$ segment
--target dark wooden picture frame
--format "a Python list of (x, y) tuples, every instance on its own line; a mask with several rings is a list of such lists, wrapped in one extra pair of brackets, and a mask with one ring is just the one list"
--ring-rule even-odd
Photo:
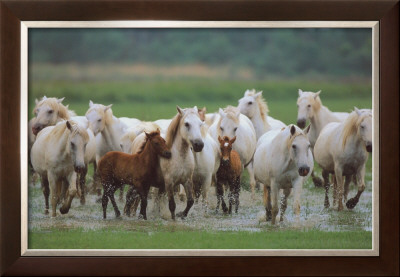
[[(221, 0), (209, 1), (110, 1), (8, 1), (0, 0), (0, 87), (1, 91), (0, 104), (1, 113), (0, 138), (1, 146), (0, 174), (1, 240), (0, 267), (2, 275), (184, 275), (342, 275), (346, 274), (359, 275), (399, 275), (399, 89), (399, 1), (301, 1), (225, 1)], [(20, 106), (21, 57), (20, 52), (20, 21), (51, 21), (62, 21), (89, 20), (144, 20), (267, 21), (323, 21), (327, 20), (344, 21), (380, 21), (380, 56), (379, 80), (380, 102), (379, 112), (380, 124), (380, 155), (379, 159), (380, 169), (379, 179), (380, 189), (379, 209), (380, 227), (380, 255), (376, 257), (50, 257), (21, 257), (21, 227)]]

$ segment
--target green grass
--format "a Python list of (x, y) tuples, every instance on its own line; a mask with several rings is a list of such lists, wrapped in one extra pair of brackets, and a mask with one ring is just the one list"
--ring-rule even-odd
[(283, 231), (277, 230), (265, 232), (242, 232), (222, 231), (218, 232), (198, 231), (142, 232), (119, 230), (85, 231), (78, 229), (71, 230), (52, 230), (32, 232), (29, 233), (29, 249), (72, 249), (79, 246), (80, 249), (199, 249), (371, 249), (372, 233), (368, 231), (361, 231), (327, 232), (314, 230), (305, 232), (300, 230), (287, 230)]

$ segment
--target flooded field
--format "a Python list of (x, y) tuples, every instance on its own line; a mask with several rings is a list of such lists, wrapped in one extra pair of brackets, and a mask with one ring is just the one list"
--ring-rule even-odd
[[(201, 200), (193, 206), (185, 220), (178, 218), (175, 222), (171, 220), (166, 198), (161, 204), (161, 212), (154, 208), (154, 200), (150, 198), (147, 210), (148, 220), (138, 219), (137, 215), (129, 217), (123, 215), (121, 219), (116, 219), (111, 203), (109, 202), (106, 221), (102, 217), (102, 204), (95, 201), (100, 197), (91, 194), (87, 195), (86, 205), (80, 205), (78, 198), (74, 199), (70, 212), (64, 216), (58, 212), (56, 219), (44, 214), (44, 199), (39, 184), (29, 186), (29, 234), (52, 233), (59, 231), (76, 231), (84, 233), (102, 231), (143, 233), (151, 236), (155, 233), (182, 232), (192, 232), (196, 231), (217, 233), (230, 232), (244, 232), (257, 233), (289, 231), (308, 232), (312, 231), (333, 232), (355, 232), (372, 231), (372, 193), (371, 182), (367, 181), (366, 188), (354, 210), (346, 210), (339, 212), (334, 208), (324, 209), (323, 205), (324, 197), (324, 188), (315, 188), (309, 179), (303, 188), (300, 221), (296, 220), (292, 210), (292, 196), (288, 200), (288, 206), (285, 216), (285, 220), (274, 226), (265, 220), (265, 212), (262, 201), (262, 191), (258, 191), (253, 200), (249, 191), (243, 189), (240, 195), (240, 205), (238, 214), (224, 215), (220, 210), (217, 214), (215, 210), (216, 204), (215, 188), (211, 187), (209, 191), (209, 203), (207, 211), (201, 204)], [(181, 201), (176, 195), (177, 213), (185, 208), (186, 202)], [(356, 194), (356, 187), (351, 184), (350, 197)], [(124, 206), (124, 201), (116, 200), (122, 213)], [(118, 191), (115, 196), (118, 200)], [(64, 236), (69, 232), (63, 232)]]

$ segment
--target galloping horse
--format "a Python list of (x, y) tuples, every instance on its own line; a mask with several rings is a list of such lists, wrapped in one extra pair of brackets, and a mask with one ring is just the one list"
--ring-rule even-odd
[[(318, 164), (322, 167), (324, 180), (326, 184), (325, 207), (329, 207), (329, 200), (328, 196), (329, 188), (329, 174), (335, 174), (334, 193), (334, 205), (338, 199), (338, 210), (343, 210), (343, 197), (348, 209), (353, 209), (359, 201), (359, 198), (365, 188), (364, 178), (365, 176), (365, 165), (368, 158), (368, 153), (372, 151), (372, 112), (369, 110), (360, 110), (355, 108), (345, 121), (340, 123), (330, 123), (321, 132), (316, 142), (314, 149), (315, 158)], [(348, 190), (350, 177), (355, 175), (358, 188), (358, 192), (355, 197), (347, 201)], [(346, 183), (343, 185), (343, 176), (346, 176)]]
[[(239, 154), (234, 150), (232, 150), (232, 144), (236, 141), (236, 136), (231, 139), (225, 136), (223, 139), (219, 136), (218, 139), (220, 143), (221, 157), (220, 167), (217, 172), (217, 182), (216, 186), (217, 202), (216, 211), (218, 211), (220, 203), (222, 202), (222, 208), (224, 212), (232, 213), (232, 206), (235, 205), (235, 211), (237, 214), (239, 205), (240, 183), (240, 179), (243, 168), (241, 163)], [(228, 197), (229, 201), (229, 209), (227, 209), (225, 202), (223, 198), (224, 190), (224, 184), (229, 188), (229, 193)]]
[(284, 123), (269, 116), (268, 115), (269, 110), (266, 102), (262, 96), (262, 91), (257, 92), (253, 89), (254, 90), (246, 90), (244, 97), (240, 99), (238, 107), (241, 113), (245, 115), (250, 119), (253, 124), (256, 134), (257, 140), (266, 132), (274, 129), (278, 129), (282, 128), (286, 126)]
[(211, 127), (209, 128), (209, 132), (214, 139), (214, 140), (218, 142), (218, 136), (237, 137), (236, 142), (233, 146), (233, 149), (238, 152), (241, 159), (241, 163), (248, 169), (250, 180), (250, 184), (252, 192), (252, 196), (254, 197), (254, 191), (256, 183), (254, 177), (254, 173), (252, 160), (256, 147), (257, 140), (255, 131), (252, 123), (248, 117), (240, 113), (240, 110), (235, 107), (229, 106), (223, 110), (219, 108), (219, 119), (215, 120)]
[[(156, 178), (155, 173), (159, 164), (158, 157), (160, 156), (167, 159), (171, 158), (171, 153), (167, 147), (164, 139), (160, 135), (160, 131), (149, 133), (145, 133), (147, 138), (138, 154), (127, 154), (122, 152), (114, 151), (109, 152), (98, 162), (98, 172), (103, 188), (103, 195), (102, 200), (103, 214), (104, 220), (106, 217), (106, 211), (109, 198), (114, 208), (116, 217), (120, 217), (120, 212), (114, 198), (115, 191), (123, 185), (130, 184), (141, 197), (141, 206), (140, 215), (147, 220), (146, 212), (147, 202), (147, 197), (150, 186)], [(131, 205), (133, 201), (133, 191), (127, 194), (127, 205), (126, 210), (129, 215)]]
[(56, 217), (56, 206), (59, 200), (60, 196), (64, 196), (66, 191), (68, 191), (68, 198), (64, 200), (64, 203), (60, 210), (63, 215), (69, 211), (72, 201), (77, 191), (77, 182), (76, 184), (77, 173), (83, 171), (85, 167), (84, 155), (86, 146), (89, 141), (89, 137), (85, 128), (82, 127), (73, 121), (63, 121), (54, 126), (48, 127), (39, 132), (36, 140), (32, 147), (31, 154), (31, 160), (34, 170), (40, 174), (42, 182), (46, 208), (44, 213), (48, 214), (49, 204), (49, 193), (50, 195), (52, 210), (52, 216)]
[(165, 182), (165, 188), (168, 195), (169, 203), (169, 207), (171, 214), (171, 218), (175, 221), (175, 210), (176, 206), (174, 198), (174, 188), (176, 185), (183, 184), (184, 186), (187, 199), (187, 204), (185, 210), (177, 214), (178, 217), (185, 218), (187, 215), (194, 202), (192, 192), (192, 178), (195, 166), (194, 156), (191, 149), (195, 152), (199, 152), (203, 150), (204, 144), (201, 132), (201, 128), (203, 124), (199, 116), (197, 107), (183, 109), (177, 107), (178, 114), (172, 119), (167, 131), (166, 136), (167, 147), (171, 149), (172, 157), (171, 159), (160, 159), (161, 170), (163, 174)]
[(300, 201), (302, 186), (312, 171), (314, 162), (309, 142), (307, 138), (308, 128), (304, 132), (299, 128), (294, 125), (290, 125), (280, 130), (273, 130), (266, 133), (259, 140), (254, 157), (254, 164), (255, 178), (260, 182), (264, 184), (264, 202), (267, 220), (272, 220), (272, 224), (275, 224), (277, 214), (279, 210), (278, 203), (279, 190), (283, 188), (284, 198), (281, 203), (281, 212), (280, 221), (283, 221), (284, 214), (287, 206), (287, 199), (290, 194), (292, 189), (294, 190), (294, 200), (293, 209), (298, 219), (300, 212)]
[[(335, 122), (340, 122), (344, 121), (347, 117), (349, 113), (335, 112), (331, 112), (327, 107), (323, 105), (321, 101), (320, 96), (321, 90), (315, 93), (311, 92), (303, 92), (300, 88), (298, 92), (299, 96), (297, 101), (298, 113), (297, 120), (297, 124), (300, 128), (304, 128), (308, 119), (310, 122), (310, 131), (308, 134), (308, 138), (310, 142), (312, 150), (313, 151), (315, 143), (319, 135), (322, 130), (328, 123)], [(314, 185), (318, 187), (322, 186), (322, 180), (314, 175), (314, 172), (312, 172), (312, 177)]]

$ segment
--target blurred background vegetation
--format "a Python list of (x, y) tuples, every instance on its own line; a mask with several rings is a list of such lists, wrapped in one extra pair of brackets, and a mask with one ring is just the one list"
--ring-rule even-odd
[(246, 89), (252, 88), (263, 90), (271, 111), (271, 115), (289, 123), (295, 122), (297, 113), (296, 102), (298, 89), (315, 91), (322, 90), (321, 98), (324, 104), (334, 111), (349, 111), (355, 106), (362, 108), (371, 108), (371, 84), (372, 50), (370, 29), (309, 29), (30, 29), (29, 34), (29, 83), (30, 109), (32, 110), (35, 99), (43, 96), (66, 97), (64, 102), (79, 114), (86, 113), (89, 100), (104, 104), (113, 104), (113, 113), (118, 116), (126, 116), (149, 120), (172, 117), (176, 112), (175, 105), (188, 106), (206, 106), (210, 112), (227, 105), (236, 105)]

